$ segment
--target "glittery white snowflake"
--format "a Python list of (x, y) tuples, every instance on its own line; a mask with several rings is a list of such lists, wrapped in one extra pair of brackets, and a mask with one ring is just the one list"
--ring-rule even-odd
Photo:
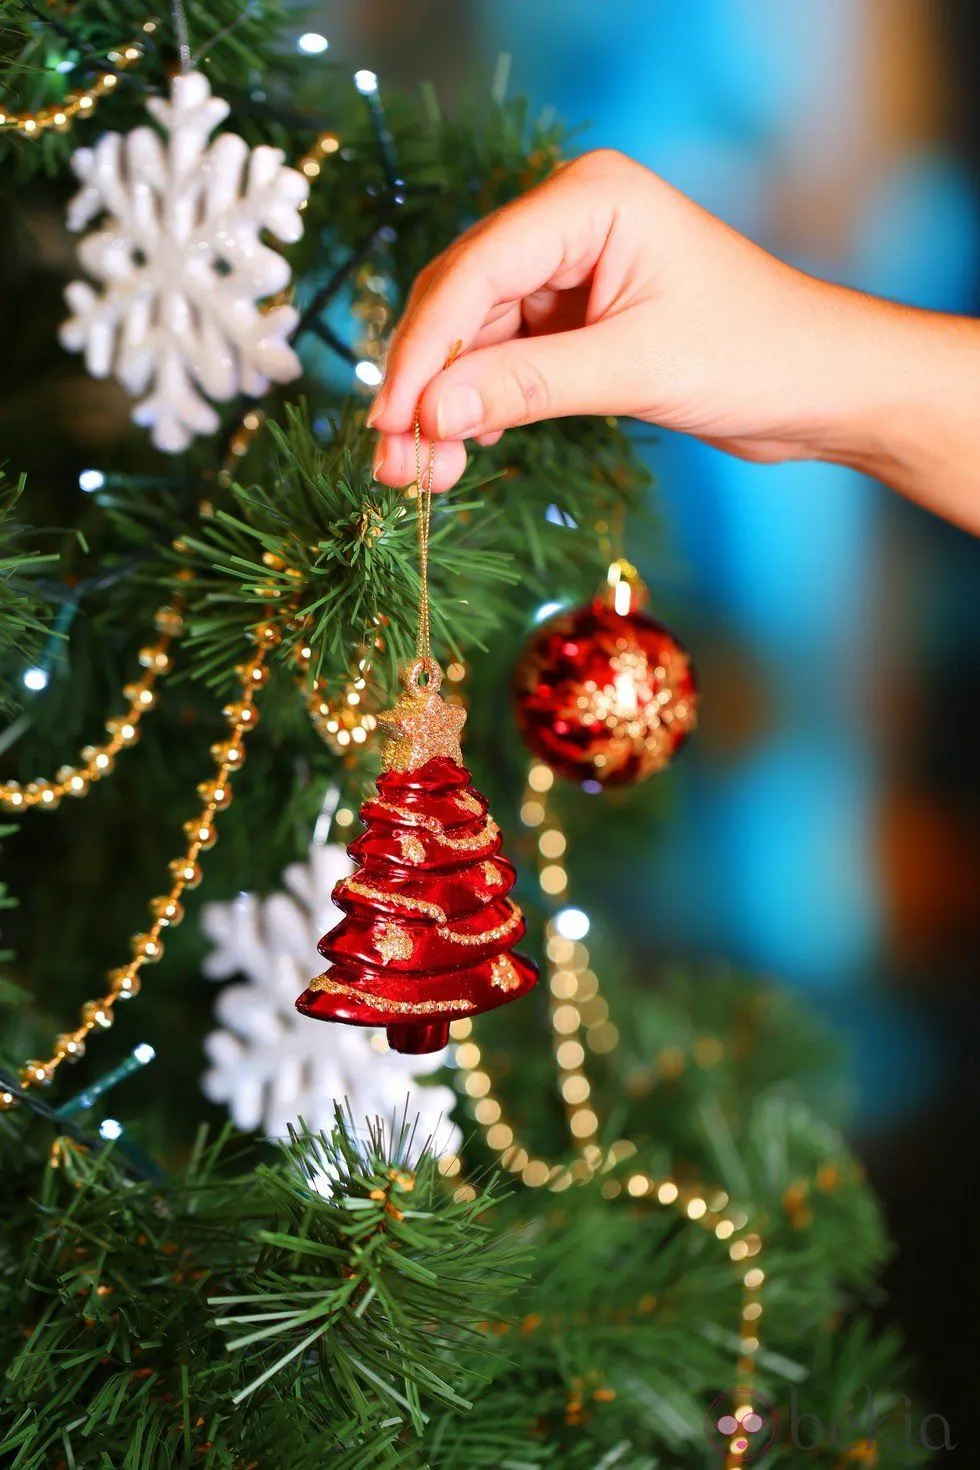
[(164, 135), (145, 125), (125, 135), (111, 132), (73, 154), (72, 165), (83, 185), (68, 207), (68, 228), (78, 232), (102, 215), (105, 222), (82, 239), (78, 252), (80, 265), (103, 289), (75, 280), (65, 294), (72, 314), (59, 331), (63, 347), (84, 352), (87, 369), (95, 377), (115, 376), (131, 395), (142, 398), (133, 411), (134, 422), (151, 429), (153, 442), (168, 453), (184, 450), (195, 435), (215, 432), (220, 419), (208, 400), (227, 401), (240, 392), (257, 398), (274, 382), (288, 382), (300, 374), (300, 362), (287, 340), (299, 321), (295, 307), (281, 304), (263, 311), (257, 303), (289, 285), (290, 268), (283, 256), (260, 239), (263, 230), (286, 244), (300, 239), (303, 227), (299, 206), (309, 194), (306, 177), (285, 165), (282, 150), (264, 145), (253, 149), (233, 132), (209, 137), (230, 111), (228, 103), (214, 96), (203, 73), (193, 71), (173, 78), (170, 101), (150, 97), (146, 107)]
[(307, 862), (290, 865), (283, 874), (284, 890), (263, 898), (245, 892), (228, 903), (209, 903), (202, 911), (202, 926), (214, 946), (204, 965), (206, 975), (218, 979), (240, 974), (242, 981), (223, 987), (214, 1009), (222, 1028), (209, 1035), (204, 1043), (211, 1066), (201, 1083), (210, 1100), (227, 1104), (235, 1125), (243, 1130), (260, 1128), (269, 1136), (283, 1136), (300, 1115), (314, 1129), (331, 1127), (335, 1102), (349, 1102), (356, 1126), (375, 1116), (398, 1127), (406, 1110), (409, 1124), (418, 1116), (415, 1134), (417, 1147), (431, 1136), (438, 1154), (454, 1153), (460, 1142), (459, 1130), (448, 1120), (455, 1100), (453, 1089), (442, 1085), (414, 1085), (418, 1078), (444, 1065), (444, 1053), (409, 1057), (389, 1050), (382, 1030), (312, 1022), (295, 1011), (295, 1002), (317, 964), (316, 942), (341, 917), (330, 899), (334, 883), (351, 872), (352, 862), (340, 845), (313, 844)]

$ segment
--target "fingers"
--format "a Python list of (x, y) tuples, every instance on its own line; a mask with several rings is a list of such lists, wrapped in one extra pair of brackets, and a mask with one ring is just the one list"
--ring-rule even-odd
[[(550, 418), (581, 414), (629, 414), (639, 409), (637, 363), (642, 354), (633, 337), (627, 316), (569, 332), (530, 338), (519, 338), (471, 352), (435, 377), (425, 390), (420, 404), (422, 432), (438, 440), (484, 439), (506, 429)], [(649, 392), (654, 365), (648, 362), (642, 380), (645, 394)]]
[(598, 183), (595, 171), (572, 165), (488, 219), (455, 244), (419, 281), (392, 344), (386, 378), (368, 421), (387, 435), (409, 433), (423, 387), (439, 372), (458, 339), (467, 353), (488, 323), (500, 317), (516, 330), (522, 300), (548, 286), (563, 289), (581, 286), (595, 266), (611, 226), (614, 211), (611, 197)]
[[(373, 468), (373, 477), (384, 484), (395, 487), (414, 485), (416, 481), (416, 454), (413, 434), (381, 436), (376, 449)], [(461, 442), (437, 443), (432, 479), (432, 490), (438, 492), (446, 490), (456, 483), (465, 469), (467, 458), (465, 447)], [(420, 447), (420, 457), (423, 475), (428, 463), (430, 440), (422, 439)]]

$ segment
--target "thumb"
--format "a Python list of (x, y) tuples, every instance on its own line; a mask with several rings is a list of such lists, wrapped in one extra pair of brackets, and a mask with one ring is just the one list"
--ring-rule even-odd
[(518, 339), (468, 352), (431, 381), (423, 393), (420, 407), (422, 431), (435, 440), (457, 440), (475, 437), (550, 418), (584, 414), (628, 414), (636, 408), (636, 351), (629, 348), (630, 328), (621, 317), (565, 333)]

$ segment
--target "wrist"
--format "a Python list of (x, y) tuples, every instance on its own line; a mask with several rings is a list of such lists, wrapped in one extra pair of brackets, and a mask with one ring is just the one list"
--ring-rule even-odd
[(809, 428), (813, 457), (843, 464), (868, 474), (975, 531), (980, 529), (980, 324), (972, 319), (925, 311), (836, 288), (827, 288), (833, 295), (830, 308), (834, 322), (827, 389), (822, 406)]

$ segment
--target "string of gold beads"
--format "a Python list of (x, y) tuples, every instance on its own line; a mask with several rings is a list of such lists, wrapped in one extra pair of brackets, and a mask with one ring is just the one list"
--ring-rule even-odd
[[(245, 456), (255, 436), (265, 422), (265, 413), (257, 408), (252, 408), (244, 413), (228, 444), (228, 451), (216, 478), (218, 486), (223, 489), (229, 488), (234, 481), (233, 469), (234, 461)], [(269, 310), (273, 304), (283, 304), (289, 292), (280, 293), (281, 299), (265, 303), (264, 309)]]
[(364, 745), (378, 726), (377, 715), (366, 706), (370, 659), (367, 654), (360, 658), (342, 693), (333, 700), (327, 697), (323, 681), (316, 677), (310, 682), (307, 677), (313, 653), (310, 643), (302, 642), (296, 649), (294, 657), (298, 668), (297, 681), (304, 693), (310, 718), (319, 736), (338, 754), (346, 754), (352, 746)]
[(313, 145), (299, 158), (294, 166), (308, 178), (312, 179), (318, 177), (321, 170), (322, 162), (325, 157), (335, 154), (340, 148), (340, 140), (336, 135), (330, 132), (320, 134)]
[[(210, 752), (215, 765), (214, 775), (196, 788), (203, 804), (197, 817), (183, 824), (187, 842), (184, 852), (168, 866), (172, 880), (169, 890), (148, 903), (153, 922), (145, 931), (132, 937), (130, 961), (108, 973), (109, 988), (101, 998), (87, 1001), (81, 1008), (78, 1027), (58, 1037), (49, 1059), (28, 1061), (18, 1076), (23, 1088), (50, 1084), (61, 1062), (78, 1060), (84, 1053), (86, 1040), (92, 1031), (107, 1030), (113, 1025), (115, 1004), (138, 995), (140, 987), (139, 971), (146, 965), (158, 962), (164, 953), (163, 931), (179, 924), (183, 916), (182, 898), (185, 890), (195, 888), (201, 880), (200, 854), (214, 846), (217, 839), (216, 815), (231, 803), (230, 781), (245, 761), (244, 736), (258, 723), (255, 696), (267, 680), (266, 651), (278, 641), (278, 631), (268, 622), (253, 630), (253, 639), (258, 646), (252, 658), (236, 669), (240, 682), (239, 696), (222, 710), (231, 730), (227, 738), (213, 744)], [(17, 1100), (10, 1091), (0, 1091), (0, 1109), (11, 1107)]]
[(93, 784), (111, 773), (119, 752), (135, 745), (139, 738), (141, 720), (157, 703), (156, 682), (172, 668), (171, 644), (183, 630), (183, 601), (177, 597), (156, 610), (154, 624), (159, 637), (139, 650), (138, 660), (144, 672), (139, 678), (125, 685), (122, 692), (129, 703), (125, 711), (108, 719), (105, 725), (109, 740), (81, 748), (79, 766), (63, 765), (51, 779), (38, 778), (24, 786), (15, 781), (0, 782), (0, 806), (15, 812), (33, 808), (53, 811), (65, 796), (80, 798), (87, 794)]
[[(355, 296), (351, 309), (352, 315), (361, 327), (352, 347), (358, 360), (372, 363), (378, 370), (378, 382), (383, 375), (387, 351), (391, 311), (386, 281), (375, 262), (369, 261), (361, 265), (355, 275)], [(373, 382), (365, 385), (373, 388)]]
[(117, 86), (119, 71), (131, 68), (140, 61), (144, 53), (141, 44), (135, 41), (106, 53), (107, 60), (116, 70), (100, 73), (93, 84), (85, 90), (69, 92), (61, 102), (34, 112), (16, 112), (0, 107), (0, 131), (14, 131), (28, 138), (36, 138), (47, 130), (67, 131), (75, 119), (89, 117), (93, 115), (100, 100)]
[[(456, 1045), (455, 1060), (475, 1117), (488, 1147), (497, 1155), (500, 1165), (530, 1188), (546, 1187), (554, 1193), (604, 1174), (600, 1188), (604, 1198), (649, 1203), (676, 1210), (684, 1219), (694, 1222), (724, 1245), (741, 1285), (736, 1403), (732, 1416), (738, 1426), (727, 1440), (725, 1470), (742, 1465), (751, 1443), (742, 1424), (753, 1414), (753, 1390), (763, 1308), (761, 1293), (766, 1277), (759, 1263), (763, 1243), (743, 1210), (733, 1209), (726, 1192), (638, 1171), (622, 1176), (617, 1167), (637, 1153), (636, 1145), (624, 1138), (604, 1149), (598, 1143), (599, 1124), (585, 1067), (586, 1051), (610, 1052), (620, 1040), (600, 991), (585, 944), (562, 936), (553, 921), (546, 926), (545, 951), (551, 1022), (559, 1086), (571, 1141), (578, 1156), (571, 1164), (556, 1165), (534, 1156), (522, 1145), (497, 1099), (469, 1018), (452, 1022), (449, 1033)], [(564, 860), (568, 840), (546, 801), (555, 775), (542, 761), (531, 765), (521, 807), (521, 821), (536, 832), (538, 882), (547, 898), (561, 897), (569, 885)], [(440, 1161), (440, 1171), (449, 1179), (459, 1174), (462, 1162), (452, 1154)], [(455, 1193), (461, 1199), (476, 1198), (472, 1185), (460, 1184)]]

